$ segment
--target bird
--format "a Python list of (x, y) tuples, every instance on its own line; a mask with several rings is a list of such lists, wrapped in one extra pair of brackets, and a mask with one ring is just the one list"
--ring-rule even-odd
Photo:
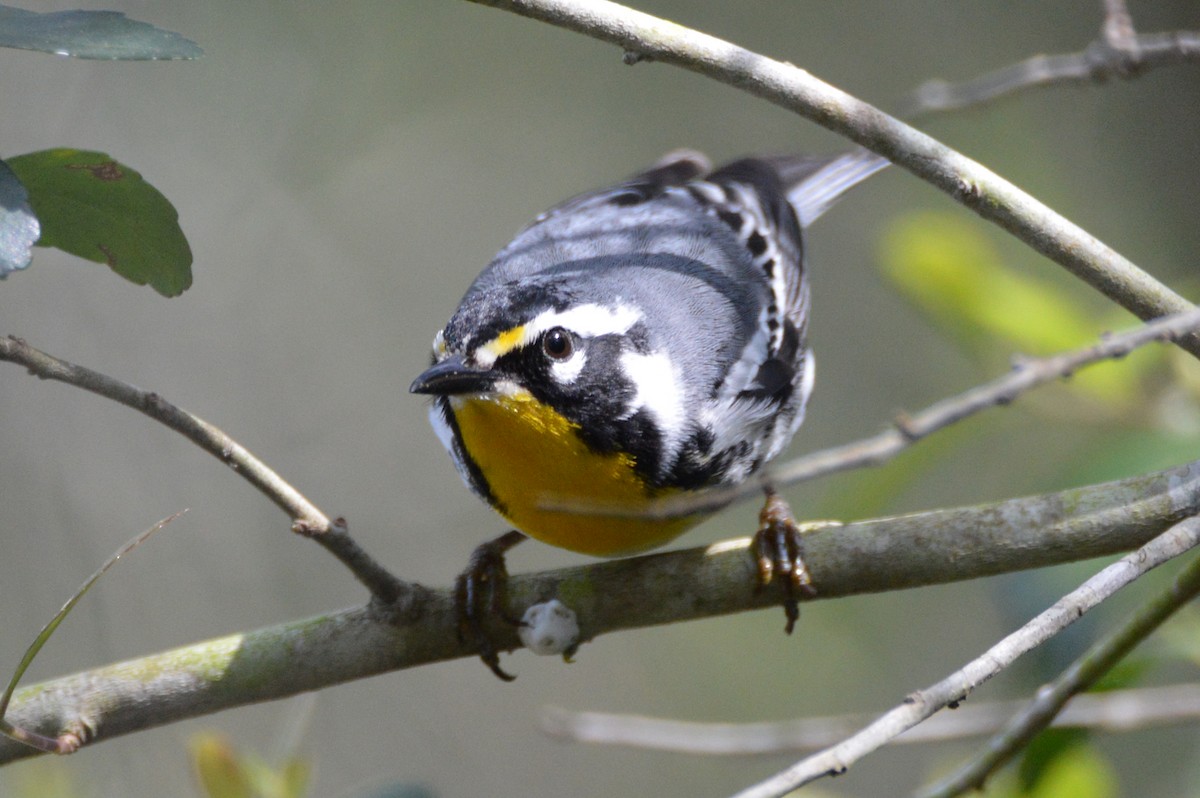
[[(804, 230), (850, 188), (889, 164), (883, 157), (861, 149), (829, 156), (744, 157), (716, 168), (696, 150), (676, 150), (622, 183), (578, 195), (539, 215), (500, 250), (469, 287), (447, 324), (434, 336), (430, 366), (413, 381), (409, 391), (430, 396), (429, 420), (467, 486), (515, 529), (478, 547), (455, 584), (461, 632), (473, 637), (481, 658), (497, 676), (509, 681), (482, 621), (488, 611), (519, 624), (505, 609), (506, 552), (529, 537), (575, 552), (598, 557), (626, 556), (662, 546), (711, 514), (712, 510), (666, 517), (645, 512), (655, 501), (744, 483), (784, 450), (803, 421), (816, 370), (807, 337), (811, 295), (804, 253)], [(798, 616), (797, 596), (814, 591), (803, 557), (799, 526), (786, 501), (768, 484), (753, 548), (761, 588), (780, 574), (789, 634)]]

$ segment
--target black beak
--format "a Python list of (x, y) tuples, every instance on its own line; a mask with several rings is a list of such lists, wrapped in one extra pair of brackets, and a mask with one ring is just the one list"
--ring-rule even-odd
[(414, 380), (410, 387), (410, 393), (442, 395), (449, 395), (486, 392), (491, 390), (496, 379), (493, 372), (470, 367), (465, 364), (461, 356), (455, 355), (429, 368)]

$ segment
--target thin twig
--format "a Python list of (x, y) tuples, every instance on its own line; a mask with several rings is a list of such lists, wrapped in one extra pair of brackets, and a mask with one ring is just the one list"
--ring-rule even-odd
[[(1019, 752), (1040, 732), (1049, 726), (1072, 698), (1092, 686), (1138, 644), (1152, 633), (1175, 612), (1200, 593), (1200, 558), (1196, 558), (1179, 573), (1168, 588), (1133, 614), (1121, 625), (1107, 633), (1051, 683), (1038, 690), (1034, 699), (1015, 714), (999, 733), (986, 743), (979, 753), (946, 778), (917, 794), (922, 798), (947, 798), (982, 788), (987, 778)], [(1179, 526), (1190, 525), (1195, 536), (1200, 528), (1200, 519), (1192, 518)]]
[[(91, 743), (228, 708), (280, 698), (394, 670), (476, 654), (458, 638), (452, 588), (429, 590), (419, 616), (397, 624), (373, 605), (191, 645), (18, 690), (8, 714), (12, 723), (53, 736), (65, 729), (88, 728)], [(1200, 465), (1200, 461), (1159, 473), (1039, 496), (849, 524), (807, 535), (806, 549), (821, 599), (944, 583), (1114, 554), (1140, 546), (1183, 518), (1200, 513)], [(577, 614), (584, 642), (604, 634), (776, 606), (780, 596), (755, 589), (758, 577), (746, 537), (702, 548), (667, 552), (511, 578), (509, 608), (517, 617), (529, 606), (557, 597)], [(0, 739), (0, 763), (35, 754), (28, 747)], [(507, 650), (521, 646), (515, 629), (498, 629), (496, 647)], [(589, 668), (585, 647), (576, 667)]]
[[(542, 712), (541, 727), (550, 736), (572, 742), (620, 746), (706, 756), (737, 756), (788, 753), (825, 748), (843, 740), (876, 717), (860, 713), (772, 722), (729, 723), (685, 721), (674, 719), (546, 707)], [(1200, 683), (1078, 694), (1053, 721), (1053, 727), (1121, 732), (1167, 725), (1194, 723), (1200, 718)], [(1028, 705), (1027, 699), (995, 702), (964, 704), (951, 713), (939, 713), (893, 740), (898, 744), (942, 742), (992, 734), (1001, 729), (1012, 715)]]
[(185, 513), (186, 509), (163, 519), (128, 541), (96, 570), (64, 604), (39, 633), (32, 644), (28, 647), (0, 698), (0, 732), (39, 751), (63, 754), (72, 753), (85, 743), (88, 735), (86, 725), (81, 723), (61, 730), (55, 737), (49, 737), (9, 722), (5, 717), (14, 690), (22, 677), (46, 643), (77, 604), (103, 575), (121, 559), (129, 554), (161, 529)]
[(171, 403), (157, 393), (146, 391), (91, 369), (65, 361), (34, 348), (21, 338), (0, 336), (0, 359), (24, 366), (33, 375), (43, 379), (59, 381), (91, 392), (129, 407), (181, 434), (231, 468), (283, 510), (292, 520), (293, 530), (318, 542), (348, 567), (377, 600), (390, 604), (411, 596), (415, 588), (395, 577), (368, 555), (347, 533), (344, 519), (331, 520), (302, 494), (262, 461), (217, 427)]
[(898, 115), (907, 119), (918, 119), (933, 113), (980, 106), (1027, 89), (1067, 83), (1082, 84), (1103, 82), (1115, 77), (1130, 79), (1150, 69), (1200, 61), (1200, 33), (1191, 31), (1137, 35), (1131, 44), (1138, 56), (1132, 61), (1129, 51), (1115, 49), (1109, 42), (1098, 40), (1079, 53), (1034, 56), (961, 83), (933, 79), (923, 84), (899, 105)]
[[(777, 61), (708, 35), (605, 0), (469, 0), (478, 4), (503, 9), (617, 45), (625, 54), (627, 63), (658, 61), (679, 66), (743, 90), (796, 113), (879, 154), (940, 189), (987, 220), (997, 224), (1144, 320), (1190, 309), (1193, 305), (1100, 241), (1004, 179), (929, 136), (792, 65)], [(1193, 333), (1175, 342), (1200, 358), (1200, 334)]]
[(1134, 49), (1133, 43), (1136, 36), (1136, 32), (1132, 18), (1125, 0), (1103, 0), (1105, 15), (1104, 22), (1102, 26), (1102, 35), (1105, 42), (1114, 49), (1128, 51)]
[(1104, 569), (1019, 629), (938, 683), (909, 695), (902, 703), (842, 742), (805, 759), (772, 777), (737, 794), (736, 798), (775, 798), (824, 776), (841, 774), (862, 757), (876, 750), (941, 709), (961, 702), (974, 689), (1009, 666), (1019, 657), (1057, 634), (1088, 611), (1151, 569), (1195, 547), (1200, 540), (1200, 519), (1193, 517), (1177, 524), (1139, 549)]
[[(1025, 392), (1050, 382), (1069, 377), (1081, 369), (1102, 361), (1123, 358), (1136, 349), (1154, 342), (1177, 341), (1200, 325), (1200, 309), (1194, 309), (1151, 322), (1119, 334), (1113, 334), (1090, 346), (1041, 358), (1018, 358), (1007, 374), (954, 396), (943, 399), (914, 414), (902, 414), (894, 421), (894, 426), (872, 437), (805, 455), (765, 471), (738, 486), (710, 490), (702, 493), (661, 499), (639, 512), (640, 517), (675, 517), (718, 509), (735, 500), (760, 493), (765, 485), (783, 486), (797, 484), (842, 471), (884, 464), (918, 441), (948, 426), (989, 408), (1008, 405)], [(568, 512), (582, 512), (621, 516), (629, 513), (613, 506), (547, 501), (546, 508)]]
[(1200, 62), (1200, 31), (1180, 31), (1137, 35), (1123, 0), (1105, 0), (1106, 15), (1101, 37), (1079, 52), (1066, 54), (1038, 55), (960, 83), (952, 83), (942, 80), (928, 80), (899, 103), (898, 115), (908, 119), (920, 118), (933, 113), (980, 106), (1027, 89), (1062, 84), (1101, 83), (1114, 78), (1132, 79), (1151, 69)]

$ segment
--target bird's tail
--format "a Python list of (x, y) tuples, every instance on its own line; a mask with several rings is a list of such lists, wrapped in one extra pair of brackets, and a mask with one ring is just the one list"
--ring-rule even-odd
[(848, 190), (889, 165), (888, 160), (866, 149), (858, 148), (853, 151), (833, 156), (791, 156), (771, 157), (763, 159), (772, 164), (788, 187), (788, 197), (796, 212), (802, 226), (807, 227), (828, 210)]

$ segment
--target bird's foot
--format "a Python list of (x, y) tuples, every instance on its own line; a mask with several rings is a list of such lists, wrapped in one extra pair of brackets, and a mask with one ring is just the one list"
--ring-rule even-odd
[(514, 530), (480, 545), (473, 551), (467, 568), (457, 577), (455, 585), (455, 601), (460, 641), (473, 643), (482, 661), (498, 678), (510, 682), (516, 678), (502, 669), (499, 664), (499, 650), (488, 628), (488, 622), (497, 619), (513, 626), (522, 626), (522, 621), (511, 614), (507, 608), (508, 575), (505, 556), (508, 550), (527, 539), (523, 533)]

